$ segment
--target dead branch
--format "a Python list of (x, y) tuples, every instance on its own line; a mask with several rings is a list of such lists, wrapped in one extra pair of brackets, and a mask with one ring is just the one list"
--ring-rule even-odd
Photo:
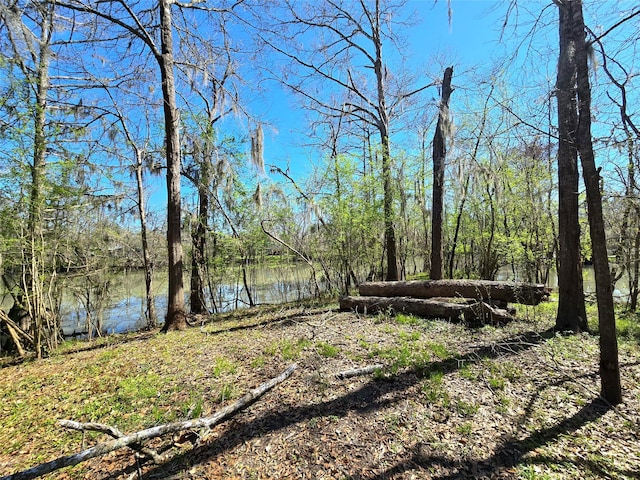
[[(89, 431), (96, 431), (107, 434), (114, 438), (121, 438), (126, 435), (115, 427), (104, 424), (92, 422), (82, 423), (70, 420), (60, 420), (57, 424), (63, 427), (84, 432)], [(164, 457), (156, 452), (155, 450), (136, 444), (132, 444), (128, 446), (135, 451), (141, 453), (150, 458), (157, 464), (164, 462)]]
[(336, 378), (340, 379), (344, 379), (368, 374), (373, 373), (382, 369), (384, 365), (378, 364), (374, 364), (376, 365), (371, 365), (359, 368), (342, 371), (335, 374)]
[(52, 461), (44, 463), (30, 469), (0, 478), (0, 480), (30, 480), (65, 467), (73, 466), (95, 457), (101, 456), (113, 451), (136, 444), (140, 444), (144, 441), (170, 433), (186, 430), (204, 428), (210, 428), (226, 420), (239, 411), (247, 407), (268, 391), (289, 377), (298, 366), (293, 364), (279, 375), (264, 383), (255, 389), (250, 391), (234, 403), (220, 410), (211, 416), (197, 419), (172, 423), (158, 426), (120, 437), (110, 441), (102, 443), (78, 453), (58, 458)]
[(33, 344), (33, 338), (25, 332), (14, 322), (11, 319), (4, 311), (0, 310), (0, 322), (4, 322), (8, 332), (17, 350), (20, 357), (24, 357), (26, 353), (19, 338), (19, 335), (26, 339), (29, 343)]

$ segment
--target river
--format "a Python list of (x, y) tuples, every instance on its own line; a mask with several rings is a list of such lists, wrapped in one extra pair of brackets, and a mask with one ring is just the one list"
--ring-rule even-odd
[[(112, 275), (109, 282), (108, 299), (102, 308), (91, 312), (93, 318), (101, 317), (102, 334), (120, 333), (138, 330), (145, 327), (145, 288), (144, 271), (132, 271)], [(310, 270), (306, 265), (291, 264), (274, 267), (249, 268), (247, 272), (253, 300), (255, 304), (278, 304), (310, 297), (313, 293)], [(74, 288), (67, 288), (63, 299), (61, 309), (61, 326), (65, 336), (84, 336), (87, 331), (87, 310), (78, 295), (73, 295)], [(214, 296), (218, 313), (248, 306), (249, 300), (243, 288), (240, 271), (225, 275), (225, 280), (216, 284)], [(167, 306), (167, 272), (160, 272), (154, 275), (153, 290), (158, 321), (163, 322)], [(189, 275), (184, 275), (185, 299), (188, 307), (189, 289)], [(208, 290), (205, 295), (210, 297)]]
[[(144, 273), (140, 271), (116, 274), (112, 277), (108, 295), (110, 299), (101, 310), (101, 316), (102, 334), (120, 333), (138, 330), (145, 327)], [(257, 304), (276, 304), (308, 298), (314, 293), (310, 283), (311, 273), (307, 265), (291, 264), (277, 267), (253, 267), (248, 270), (253, 300)], [(234, 281), (221, 282), (216, 286), (215, 297), (218, 312), (246, 307), (249, 301), (242, 287), (240, 272), (238, 271), (226, 276)], [(83, 336), (87, 331), (87, 313), (81, 301), (75, 296), (67, 293), (62, 303), (61, 312), (63, 333), (67, 336), (79, 335)], [(154, 276), (154, 293), (158, 318), (161, 323), (166, 313), (167, 301), (167, 277), (165, 271)], [(594, 272), (592, 267), (584, 267), (584, 289), (587, 294), (595, 292)], [(626, 279), (622, 278), (617, 284), (615, 295), (617, 301), (626, 301)], [(512, 273), (505, 270), (498, 274), (498, 280), (512, 280)], [(557, 279), (554, 272), (550, 277), (549, 286), (553, 288), (557, 287)], [(189, 278), (185, 275), (185, 295), (188, 306), (188, 296)]]

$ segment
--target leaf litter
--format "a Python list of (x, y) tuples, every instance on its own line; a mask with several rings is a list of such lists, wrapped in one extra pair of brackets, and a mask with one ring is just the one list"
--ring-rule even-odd
[[(293, 376), (231, 419), (210, 429), (151, 441), (148, 446), (166, 454), (169, 460), (158, 466), (126, 449), (50, 474), (48, 478), (245, 479), (399, 479), (638, 478), (640, 474), (640, 370), (637, 341), (620, 340), (624, 403), (614, 409), (599, 398), (597, 337), (588, 335), (558, 336), (550, 332), (551, 319), (530, 309), (525, 318), (500, 328), (488, 327), (472, 329), (442, 321), (397, 318), (389, 315), (367, 316), (333, 311), (332, 306), (272, 307), (219, 315), (186, 332), (165, 334), (133, 334), (67, 348), (49, 359), (1, 368), (0, 384), (0, 475), (6, 475), (104, 441), (104, 435), (63, 431), (55, 422), (60, 419), (101, 422), (129, 433), (170, 421), (209, 415), (296, 362), (299, 366)], [(341, 379), (336, 373), (375, 364), (385, 365), (370, 374)]]

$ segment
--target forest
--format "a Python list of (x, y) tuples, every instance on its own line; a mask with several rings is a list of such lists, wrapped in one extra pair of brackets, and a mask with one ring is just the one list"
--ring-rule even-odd
[[(640, 372), (636, 367), (640, 334), (638, 307), (640, 268), (640, 126), (637, 51), (640, 34), (640, 8), (631, 2), (578, 0), (419, 1), (415, 0), (158, 0), (0, 0), (0, 358), (6, 379), (0, 390), (8, 399), (23, 390), (40, 416), (35, 384), (49, 397), (86, 405), (82, 412), (64, 406), (64, 414), (83, 422), (61, 424), (84, 435), (95, 445), (86, 460), (128, 447), (104, 472), (95, 459), (65, 472), (62, 478), (343, 478), (573, 478), (633, 478), (640, 470), (639, 432)], [(484, 408), (498, 416), (533, 409), (536, 386), (520, 384), (529, 368), (538, 380), (591, 382), (574, 402), (574, 417), (553, 427), (541, 420), (534, 435), (507, 442), (489, 441)], [(361, 314), (366, 289), (411, 285), (453, 285), (458, 297), (477, 297), (485, 318), (501, 318), (492, 325), (462, 325), (411, 316), (405, 289), (394, 295), (404, 300), (372, 301)], [(41, 431), (56, 453), (12, 459), (26, 444), (15, 441), (0, 452), (0, 476), (34, 478), (76, 464), (71, 441), (61, 446)], [(571, 460), (567, 477), (552, 474), (565, 460), (524, 461), (572, 431), (593, 452), (613, 429), (620, 432), (610, 458), (625, 456), (620, 466), (610, 459)], [(390, 444), (378, 457), (371, 450), (349, 467), (344, 445), (331, 439), (333, 460), (308, 464), (319, 455), (314, 433), (320, 424), (338, 424), (354, 445)], [(105, 312), (120, 309), (122, 278), (135, 272), (143, 308), (132, 316), (138, 330), (120, 337), (104, 326)], [(254, 427), (269, 433), (276, 450), (295, 451), (285, 440), (296, 437), (312, 450), (295, 454), (307, 463), (296, 472), (294, 460), (253, 460), (239, 447), (261, 449), (266, 437), (250, 433)], [(518, 289), (536, 288), (536, 301), (485, 302), (478, 289), (515, 284)], [(384, 440), (373, 438), (371, 417), (354, 430), (367, 402), (396, 405), (385, 417)], [(470, 448), (462, 457), (446, 457), (417, 425), (431, 414), (443, 453), (452, 451), (449, 434)], [(304, 425), (269, 417), (279, 408), (271, 388), (284, 388), (289, 416), (304, 418)], [(25, 436), (17, 425), (22, 401), (0, 409), (0, 421)], [(151, 361), (128, 347), (145, 341), (160, 363), (150, 378)], [(190, 443), (192, 452), (168, 455), (155, 441), (173, 433), (172, 451)], [(81, 340), (69, 338), (62, 326), (71, 304)], [(241, 410), (244, 416), (236, 439), (221, 423)], [(412, 398), (411, 418), (400, 419), (396, 395)], [(201, 460), (226, 453), (237, 460), (226, 469)], [(489, 387), (493, 404), (454, 395), (484, 395), (471, 380)], [(184, 361), (216, 383), (206, 392)], [(66, 395), (56, 388), (77, 383), (94, 390)], [(56, 371), (55, 363), (68, 355), (79, 359), (64, 365), (73, 378)], [(516, 408), (507, 384), (532, 403)], [(592, 442), (578, 429), (601, 421)], [(307, 387), (314, 392), (307, 411), (299, 392)], [(35, 416), (40, 427), (58, 428), (54, 419)], [(448, 38), (464, 38), (464, 46), (448, 47)], [(555, 413), (550, 396), (538, 408)], [(264, 301), (263, 290), (286, 292)], [(187, 466), (208, 466), (187, 477)], [(243, 412), (256, 401), (261, 414)], [(465, 296), (456, 280), (472, 287)], [(332, 382), (341, 395), (329, 399)], [(126, 436), (115, 424), (141, 435)], [(97, 431), (113, 439), (100, 444)]]

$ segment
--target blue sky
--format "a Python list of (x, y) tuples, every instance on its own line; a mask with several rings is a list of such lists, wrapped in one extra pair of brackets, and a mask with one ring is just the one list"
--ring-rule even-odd
[[(474, 87), (475, 75), (486, 74), (496, 64), (508, 70), (513, 80), (500, 87), (514, 92), (514, 101), (526, 116), (529, 100), (547, 96), (554, 86), (557, 60), (557, 9), (550, 0), (529, 0), (517, 2), (517, 10), (511, 10), (507, 28), (502, 32), (505, 15), (512, 0), (452, 0), (451, 5), (452, 14), (450, 23), (447, 0), (408, 0), (407, 11), (417, 11), (421, 21), (402, 33), (408, 38), (408, 47), (405, 53), (411, 60), (411, 64), (428, 82), (441, 78), (445, 66), (455, 65), (453, 83), (457, 89), (452, 98), (453, 115), (463, 115), (469, 93), (464, 90)], [(319, 161), (320, 152), (316, 149), (302, 146), (308, 141), (306, 116), (297, 105), (295, 97), (283, 87), (273, 82), (267, 82), (267, 95), (249, 102), (248, 109), (265, 123), (265, 164), (274, 164), (283, 169), (290, 167), (291, 173), (301, 184)], [(601, 29), (614, 24), (616, 20), (616, 4), (631, 9), (636, 3), (629, 0), (609, 1), (585, 3), (585, 16), (588, 24)], [(437, 88), (431, 86), (428, 97), (436, 99), (439, 95)], [(156, 187), (156, 196), (163, 196), (164, 183)], [(505, 60), (517, 50), (519, 54), (516, 59)], [(542, 13), (540, 23), (534, 23)], [(597, 14), (595, 18), (589, 14), (593, 11)], [(280, 177), (271, 177), (275, 180), (284, 180)]]
[[(506, 2), (491, 0), (452, 0), (451, 5), (452, 15), (450, 23), (447, 0), (408, 0), (403, 17), (414, 12), (416, 23), (401, 34), (407, 38), (408, 50), (404, 52), (413, 68), (424, 75), (426, 84), (441, 78), (445, 66), (455, 65), (453, 84), (465, 80), (469, 73), (486, 69), (509, 48), (509, 43), (499, 43)], [(283, 169), (290, 169), (291, 174), (301, 185), (319, 162), (321, 153), (316, 148), (304, 146), (309, 140), (306, 136), (307, 116), (300, 108), (294, 95), (284, 87), (273, 81), (261, 84), (268, 89), (264, 95), (253, 99), (247, 108), (265, 123), (264, 134), (265, 141), (264, 152), (265, 165), (273, 164)], [(153, 179), (151, 207), (161, 211), (166, 201), (164, 177)], [(429, 98), (438, 98), (437, 87), (431, 87), (428, 92)], [(462, 101), (461, 92), (454, 95), (452, 102)], [(267, 166), (267, 174), (272, 180), (283, 181), (283, 177), (269, 175)], [(249, 84), (247, 98), (255, 97)]]
[[(503, 8), (496, 8), (497, 2), (492, 0), (455, 0), (451, 3), (453, 20), (449, 23), (447, 2), (442, 0), (435, 2), (431, 0), (410, 0), (407, 5), (407, 11), (415, 11), (422, 20), (403, 34), (407, 36), (409, 47), (408, 55), (416, 69), (425, 72), (425, 79), (429, 80), (429, 75), (441, 76), (445, 65), (440, 65), (437, 59), (445, 59), (447, 64), (454, 64), (461, 72), (485, 66), (503, 53), (503, 47), (498, 42), (503, 14)], [(258, 110), (272, 126), (265, 129), (265, 163), (272, 163), (284, 168), (290, 165), (292, 173), (301, 178), (309, 174), (314, 164), (318, 159), (316, 150), (298, 146), (304, 142), (305, 116), (298, 110), (294, 96), (278, 85), (272, 84), (270, 90), (271, 100), (266, 104), (259, 105)], [(433, 96), (438, 96), (437, 88), (431, 88)], [(457, 79), (454, 73), (454, 85)]]

